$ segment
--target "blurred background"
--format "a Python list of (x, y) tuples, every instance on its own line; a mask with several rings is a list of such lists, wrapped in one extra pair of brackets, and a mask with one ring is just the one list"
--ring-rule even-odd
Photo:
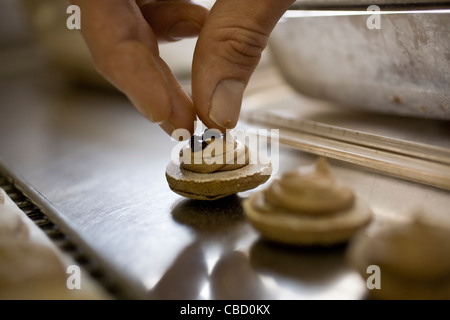
[[(237, 275), (230, 281), (232, 298), (242, 293), (242, 279), (249, 280), (264, 274), (266, 290), (274, 298), (364, 298), (365, 283), (346, 267), (342, 250), (313, 255), (267, 247), (242, 219), (239, 200), (234, 206), (196, 204), (182, 199), (168, 188), (164, 174), (174, 143), (160, 128), (143, 118), (126, 99), (97, 74), (80, 32), (66, 28), (68, 0), (0, 0), (0, 175), (10, 178), (73, 239), (106, 274), (114, 279), (127, 297), (163, 297), (183, 283), (180, 298), (223, 297), (227, 288), (222, 288), (218, 296), (206, 283), (215, 277), (204, 278), (216, 261), (223, 275)], [(419, 208), (448, 217), (450, 205), (450, 80), (449, 13), (389, 15), (383, 16), (381, 30), (369, 30), (366, 26), (367, 16), (324, 16), (292, 10), (277, 26), (261, 62), (251, 80), (244, 98), (240, 126), (261, 129), (280, 128), (280, 173), (314, 162), (317, 155), (328, 157), (336, 175), (368, 201), (378, 217), (397, 217)], [(159, 51), (186, 90), (190, 92), (190, 72), (195, 39), (162, 45)], [(225, 212), (222, 220), (209, 220), (212, 213), (222, 214), (225, 207), (238, 214), (238, 224)], [(236, 259), (241, 260), (249, 273), (236, 272)], [(301, 262), (312, 272), (292, 272)], [(248, 297), (259, 298), (260, 286), (248, 286), (255, 289)], [(215, 224), (214, 232), (205, 232), (205, 221)], [(299, 1), (314, 10), (319, 1)], [(320, 1), (330, 5), (357, 1)], [(245, 257), (253, 258), (254, 266), (247, 268)], [(198, 1), (209, 7), (214, 1)], [(383, 3), (406, 2), (379, 0)]]
[[(246, 90), (240, 120), (263, 127), (282, 128), (325, 138), (326, 155), (413, 180), (450, 188), (450, 181), (441, 178), (442, 167), (435, 168), (434, 172), (424, 174), (431, 166), (421, 163), (413, 164), (414, 158), (446, 164), (450, 161), (449, 123), (450, 115), (450, 85), (449, 10), (444, 1), (436, 1), (431, 7), (426, 3), (416, 6), (419, 1), (383, 0), (379, 2), (388, 6), (381, 18), (381, 30), (372, 30), (367, 27), (367, 1), (360, 2), (359, 15), (342, 13), (350, 1), (298, 1), (280, 21), (271, 36), (268, 49), (264, 51), (262, 59)], [(83, 117), (93, 117), (94, 109), (88, 106), (94, 103), (99, 117), (111, 116), (112, 105), (121, 105), (120, 110), (126, 107), (128, 113), (119, 117), (135, 117), (137, 112), (126, 99), (96, 72), (86, 45), (79, 30), (70, 30), (66, 27), (68, 0), (2, 0), (0, 4), (0, 91), (3, 113), (11, 118), (0, 121), (0, 132), (17, 132), (13, 145), (0, 133), (0, 151), (9, 158), (22, 157), (23, 145), (36, 151), (34, 156), (53, 161), (54, 146), (43, 145), (43, 141), (61, 138), (61, 145), (68, 144), (60, 137), (63, 131), (86, 145), (93, 144), (92, 137), (80, 137), (80, 133), (91, 131), (96, 138), (105, 132), (104, 124), (92, 120), (92, 128)], [(160, 45), (160, 53), (187, 92), (190, 92), (191, 67), (196, 38)], [(361, 159), (353, 157), (353, 143), (409, 156), (408, 161), (396, 161), (394, 170), (386, 161), (375, 165), (373, 159), (379, 160), (379, 154)], [(301, 150), (319, 154), (325, 151), (308, 135), (306, 147), (303, 140), (291, 141), (291, 145)], [(127, 125), (125, 130), (114, 130), (114, 135), (121, 135), (136, 142)], [(334, 140), (344, 141), (351, 144), (338, 148), (343, 156), (334, 154)], [(31, 125), (39, 135), (31, 134), (37, 142), (32, 143), (24, 138), (24, 131), (30, 132)], [(24, 122), (23, 118), (31, 113), (42, 122)], [(387, 14), (393, 4), (400, 5), (400, 14)], [(320, 5), (331, 6), (336, 11), (318, 11)], [(152, 128), (154, 137), (165, 137), (159, 129)], [(204, 0), (198, 2), (210, 8), (215, 1)], [(151, 124), (142, 119), (145, 128)], [(305, 12), (304, 7), (313, 9)]]
[[(323, 15), (316, 10), (329, 7), (342, 11), (350, 7), (351, 1), (314, 1), (302, 0), (296, 3), (275, 28), (258, 70), (269, 64), (276, 67), (279, 72), (263, 73), (263, 81), (251, 81), (249, 91), (255, 83), (259, 87), (269, 87), (280, 82), (278, 78), (272, 82), (273, 77), (281, 76), (294, 90), (312, 97), (335, 102), (341, 106), (381, 113), (436, 119), (450, 120), (450, 99), (449, 95), (450, 69), (450, 55), (448, 47), (449, 12), (445, 13), (413, 13), (393, 15), (387, 14), (382, 16), (381, 30), (371, 30), (365, 25), (369, 15), (346, 16), (331, 14)], [(97, 74), (92, 65), (90, 55), (79, 31), (66, 29), (68, 1), (42, 0), (4, 0), (0, 5), (0, 45), (1, 49), (0, 76), (4, 77), (45, 68), (44, 74), (51, 73), (66, 82), (111, 89), (110, 85)], [(161, 55), (185, 88), (190, 91), (190, 71), (195, 39), (160, 45)], [(449, 8), (444, 1), (429, 2), (412, 0), (379, 0), (383, 12), (394, 9), (402, 11), (424, 9), (428, 10)], [(360, 12), (365, 12), (368, 1), (358, 2)], [(211, 8), (214, 1), (202, 0), (197, 2)], [(297, 9), (312, 8), (308, 14)]]
[[(113, 89), (95, 70), (92, 64), (89, 52), (79, 31), (66, 29), (66, 21), (70, 14), (65, 14), (70, 1), (63, 1), (45, 0), (40, 1), (32, 0), (5, 0), (0, 3), (0, 46), (1, 50), (0, 69), (0, 76), (7, 77), (24, 73), (32, 73), (37, 70), (45, 69), (46, 73), (51, 73), (55, 76), (59, 76), (61, 80), (74, 84), (92, 86), (109, 90)], [(161, 54), (169, 64), (178, 77), (182, 79), (189, 77), (193, 49), (195, 45), (195, 40), (188, 40), (176, 43), (172, 43), (161, 46)], [(199, 1), (207, 6), (211, 1)], [(180, 48), (184, 54), (180, 56)]]

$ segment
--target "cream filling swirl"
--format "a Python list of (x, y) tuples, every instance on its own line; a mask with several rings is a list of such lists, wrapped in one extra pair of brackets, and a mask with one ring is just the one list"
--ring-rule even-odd
[(325, 158), (320, 158), (314, 167), (310, 167), (302, 170), (296, 170), (288, 172), (279, 179), (274, 181), (264, 192), (264, 207), (259, 209), (268, 212), (288, 212), (294, 214), (308, 214), (317, 216), (330, 214), (349, 209), (354, 205), (354, 194), (352, 190), (338, 181), (332, 176)]
[(241, 142), (232, 138), (219, 137), (205, 142), (208, 144), (203, 150), (193, 150), (191, 144), (187, 144), (180, 152), (180, 166), (184, 169), (199, 173), (210, 173), (222, 171), (229, 171), (241, 168), (249, 164), (249, 150), (247, 146)]

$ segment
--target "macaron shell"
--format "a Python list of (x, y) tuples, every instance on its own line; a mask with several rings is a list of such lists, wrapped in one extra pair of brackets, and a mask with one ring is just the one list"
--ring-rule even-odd
[(198, 173), (182, 169), (178, 163), (170, 162), (166, 169), (166, 178), (172, 191), (185, 197), (200, 200), (216, 200), (234, 194), (255, 188), (264, 183), (269, 179), (272, 172), (272, 167), (270, 162), (266, 164), (249, 164), (237, 170), (208, 173)]

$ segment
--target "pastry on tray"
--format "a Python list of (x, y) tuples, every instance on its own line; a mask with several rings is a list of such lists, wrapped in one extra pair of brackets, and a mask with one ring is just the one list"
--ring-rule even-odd
[(279, 179), (274, 180), (270, 186), (261, 192), (256, 192), (244, 201), (244, 207), (246, 216), (252, 225), (267, 239), (282, 243), (296, 245), (331, 245), (347, 241), (361, 228), (365, 226), (371, 221), (372, 215), (371, 208), (348, 187), (333, 177), (325, 158), (320, 158), (315, 165), (287, 172)]
[(348, 251), (348, 257), (350, 264), (358, 270), (365, 281), (370, 275), (367, 271), (368, 266), (378, 266), (380, 275), (379, 288), (372, 288), (369, 292), (369, 296), (375, 299), (392, 300), (423, 300), (427, 299), (438, 300), (450, 300), (450, 220), (438, 219), (438, 215), (426, 214), (419, 212), (404, 220), (392, 221), (384, 220), (372, 225), (352, 239)]
[(61, 252), (45, 233), (36, 226), (5, 192), (1, 187), (0, 190), (0, 300), (36, 300), (109, 299), (109, 295), (80, 268), (80, 289), (70, 290), (67, 284), (72, 282), (68, 271), (68, 266), (77, 263)]
[(247, 145), (230, 135), (223, 135), (216, 131), (208, 135), (208, 129), (203, 136), (194, 135), (186, 145), (181, 149), (178, 161), (171, 161), (166, 168), (166, 178), (172, 191), (185, 197), (200, 200), (214, 200), (255, 188), (268, 180), (273, 170), (269, 159), (262, 159), (262, 155), (258, 154), (257, 161), (251, 161), (251, 153), (258, 150), (251, 150)]
[(0, 241), (5, 238), (24, 239), (28, 239), (29, 235), (29, 229), (20, 215), (21, 211), (8, 197), (4, 191), (0, 188)]

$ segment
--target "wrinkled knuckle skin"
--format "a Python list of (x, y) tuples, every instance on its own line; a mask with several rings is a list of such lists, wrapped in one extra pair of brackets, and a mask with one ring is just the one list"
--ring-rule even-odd
[(267, 44), (268, 36), (252, 29), (241, 27), (235, 27), (231, 28), (227, 28), (221, 32), (219, 40), (221, 44), (219, 47), (220, 49), (219, 56), (232, 64), (237, 65), (243, 68), (254, 69), (260, 61), (261, 55)]

